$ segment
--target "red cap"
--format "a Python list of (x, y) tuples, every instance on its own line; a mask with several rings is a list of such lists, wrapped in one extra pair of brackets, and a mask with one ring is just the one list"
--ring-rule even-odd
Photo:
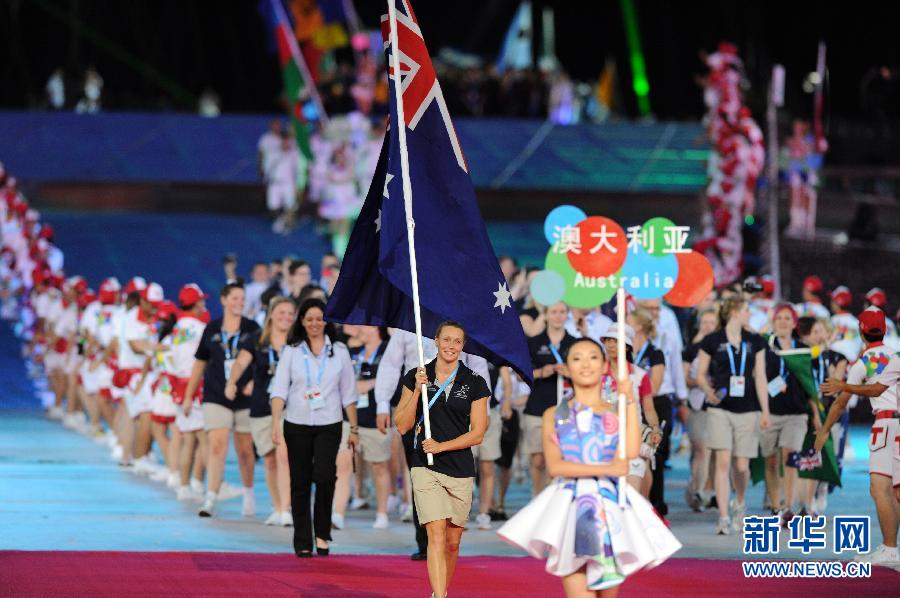
[(147, 288), (147, 284), (144, 278), (137, 276), (129, 280), (124, 289), (125, 294), (130, 294), (134, 292), (142, 292)]
[(189, 283), (182, 287), (178, 294), (178, 301), (183, 308), (187, 308), (196, 304), (200, 300), (208, 297), (196, 283)]
[(865, 334), (876, 335), (883, 335), (886, 331), (886, 320), (884, 312), (880, 309), (876, 307), (869, 307), (859, 315), (859, 323), (860, 331)]
[(764, 294), (770, 297), (774, 294), (775, 289), (775, 285), (774, 280), (771, 275), (766, 275), (760, 276), (759, 283), (762, 285)]
[(177, 306), (171, 301), (167, 300), (164, 300), (159, 303), (157, 310), (156, 317), (161, 320), (167, 319), (178, 312)]
[(28, 209), (28, 203), (20, 201), (14, 205), (14, 209), (20, 216), (25, 214)]
[(832, 301), (841, 307), (845, 308), (850, 306), (852, 302), (852, 294), (846, 286), (841, 285), (835, 288), (831, 293), (831, 297)]
[(804, 290), (814, 293), (821, 293), (824, 288), (823, 282), (818, 276), (814, 275), (810, 275), (805, 278), (803, 284)]
[(884, 309), (887, 304), (887, 300), (886, 293), (880, 287), (874, 287), (866, 293), (865, 298), (871, 304)]
[(32, 271), (32, 281), (33, 285), (43, 284), (48, 281), (49, 277), (51, 276), (50, 272), (42, 268), (38, 267)]
[(39, 234), (40, 238), (49, 240), (53, 238), (55, 234), (53, 227), (49, 224), (45, 224), (41, 226)]
[(116, 303), (118, 295), (121, 290), (121, 286), (118, 280), (114, 276), (103, 280), (99, 287), (99, 297), (101, 304), (108, 305)]
[(47, 283), (52, 286), (60, 290), (65, 280), (61, 272), (56, 274), (51, 274), (47, 279)]
[(87, 289), (78, 297), (77, 302), (79, 308), (83, 309), (89, 304), (97, 300), (97, 294), (91, 289)]
[(75, 291), (80, 294), (85, 292), (88, 288), (88, 282), (82, 277), (77, 275), (71, 277), (65, 281), (67, 287)]
[(141, 292), (141, 298), (149, 302), (158, 308), (165, 298), (163, 290), (161, 286), (154, 282), (150, 282)]

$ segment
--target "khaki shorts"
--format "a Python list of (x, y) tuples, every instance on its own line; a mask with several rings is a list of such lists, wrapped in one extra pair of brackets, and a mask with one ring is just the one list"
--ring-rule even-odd
[(472, 447), (474, 458), (481, 461), (495, 461), (501, 457), (501, 448), (500, 444), (502, 431), (502, 420), (498, 409), (495, 409), (490, 412), (489, 425), (481, 444)]
[(706, 436), (707, 448), (715, 450), (731, 450), (734, 457), (753, 458), (758, 456), (760, 436), (759, 422), (762, 412), (733, 413), (720, 408), (710, 407), (707, 411), (707, 432)]
[(778, 415), (770, 414), (768, 428), (761, 433), (760, 447), (762, 457), (768, 457), (774, 455), (777, 448), (788, 449), (793, 452), (801, 451), (808, 426), (808, 417), (802, 414), (788, 415)]
[(272, 439), (272, 415), (261, 417), (250, 417), (249, 422), (251, 435), (258, 455), (263, 456), (267, 455), (275, 449)]
[(539, 453), (543, 453), (542, 436), (542, 417), (525, 414), (523, 417), (523, 421), (521, 437), (521, 450), (524, 455), (529, 455)]
[(689, 437), (692, 443), (698, 442), (702, 444), (706, 443), (706, 434), (708, 423), (708, 412), (704, 410), (700, 411), (696, 411), (690, 410), (688, 417), (688, 431)]
[(205, 402), (202, 404), (204, 425), (206, 431), (225, 428), (240, 433), (251, 433), (250, 419), (249, 414), (249, 408), (235, 411), (218, 404)]
[(359, 437), (362, 456), (365, 461), (371, 463), (380, 463), (389, 461), (391, 457), (392, 433), (391, 429), (388, 429), (386, 434), (382, 434), (377, 428), (373, 428), (359, 427)]
[(447, 519), (453, 524), (460, 527), (465, 527), (471, 510), (474, 482), (474, 478), (456, 478), (422, 467), (412, 467), (411, 472), (411, 480), (416, 508), (420, 524)]

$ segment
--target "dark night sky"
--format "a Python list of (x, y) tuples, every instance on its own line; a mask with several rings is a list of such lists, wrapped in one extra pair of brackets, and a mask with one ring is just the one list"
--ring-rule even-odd
[[(45, 81), (55, 66), (63, 66), (74, 84), (88, 64), (94, 63), (105, 79), (109, 108), (142, 108), (191, 109), (191, 99), (209, 85), (221, 96), (225, 111), (262, 112), (275, 110), (282, 83), (255, 0), (204, 1), (194, 0), (3, 0), (0, 10), (0, 106), (11, 108), (33, 106), (42, 99)], [(728, 37), (739, 45), (753, 86), (747, 100), (758, 112), (765, 81), (775, 60), (786, 64), (788, 75), (788, 107), (795, 112), (809, 112), (813, 100), (799, 89), (803, 77), (815, 67), (816, 42), (822, 35), (829, 44), (830, 87), (829, 99), (831, 114), (854, 117), (859, 109), (859, 81), (871, 67), (882, 64), (900, 65), (900, 43), (896, 40), (900, 9), (894, 2), (864, 2), (829, 4), (818, 2), (674, 2), (662, 0), (636, 0), (648, 72), (652, 109), (659, 118), (695, 118), (702, 110), (700, 93), (691, 79), (702, 70), (696, 54), (699, 48), (713, 49), (718, 41)], [(548, 0), (544, 3), (555, 7), (558, 57), (574, 78), (596, 79), (608, 55), (617, 59), (624, 98), (629, 99), (630, 73), (619, 2), (612, 0)], [(518, 2), (514, 0), (418, 0), (414, 6), (431, 52), (447, 46), (494, 57)], [(374, 27), (384, 4), (375, 0), (355, 0), (363, 22)]]

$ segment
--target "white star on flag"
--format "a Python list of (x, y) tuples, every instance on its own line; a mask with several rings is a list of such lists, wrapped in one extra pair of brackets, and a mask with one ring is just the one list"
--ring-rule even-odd
[(383, 198), (390, 199), (388, 186), (391, 181), (394, 177), (391, 173), (387, 173), (384, 185), (383, 194)]
[(510, 300), (511, 294), (508, 290), (505, 283), (498, 283), (498, 291), (492, 293), (496, 297), (496, 301), (493, 307), (501, 307), (501, 314), (505, 314), (505, 309), (512, 307)]
[(382, 211), (379, 207), (377, 218), (375, 220), (376, 232), (380, 232), (381, 224)]

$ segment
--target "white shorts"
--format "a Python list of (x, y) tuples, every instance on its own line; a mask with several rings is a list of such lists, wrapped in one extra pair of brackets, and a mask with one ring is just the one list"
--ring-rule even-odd
[(473, 453), (476, 460), (493, 462), (501, 457), (501, 448), (500, 444), (502, 431), (502, 419), (498, 409), (492, 409), (489, 416), (489, 425), (481, 444), (472, 447)]
[(97, 374), (98, 370), (91, 370), (91, 361), (85, 359), (79, 369), (79, 374), (81, 378), (81, 382), (84, 389), (87, 394), (92, 395), (98, 393), (100, 389), (99, 379)]
[(140, 374), (136, 374), (132, 378), (131, 382), (126, 390), (125, 397), (126, 406), (129, 416), (133, 418), (143, 413), (148, 413), (152, 412), (153, 406), (152, 382), (149, 376), (145, 378), (144, 382), (139, 388), (135, 388), (140, 382), (141, 378)]
[(174, 422), (178, 407), (176, 405), (173, 399), (171, 391), (171, 385), (167, 377), (161, 377), (156, 389), (152, 394), (152, 416), (155, 421), (167, 423)]
[(73, 349), (66, 354), (64, 367), (66, 375), (76, 375), (79, 371), (81, 365), (84, 360), (82, 356), (78, 354), (77, 349)]
[(100, 364), (93, 373), (94, 376), (99, 389), (108, 389), (112, 387), (113, 370), (105, 363), (100, 363)]
[(186, 417), (183, 410), (180, 406), (176, 409), (175, 420), (176, 426), (180, 432), (192, 432), (204, 430), (204, 422), (202, 406), (200, 400), (194, 400), (190, 414)]
[(900, 463), (896, 458), (898, 449), (897, 447), (900, 435), (900, 420), (894, 418), (877, 420), (872, 424), (869, 447), (870, 451), (869, 462), (870, 474), (884, 475), (897, 482), (897, 467)]
[(645, 476), (647, 469), (647, 461), (643, 458), (639, 457), (629, 461), (629, 469), (628, 476), (632, 476), (642, 478)]
[(47, 372), (61, 372), (65, 370), (66, 360), (66, 354), (50, 350), (44, 355), (44, 367)]
[(284, 183), (278, 182), (274, 182), (267, 185), (267, 206), (270, 211), (283, 209), (292, 210), (296, 207), (296, 196), (297, 190), (295, 185), (291, 182)]

